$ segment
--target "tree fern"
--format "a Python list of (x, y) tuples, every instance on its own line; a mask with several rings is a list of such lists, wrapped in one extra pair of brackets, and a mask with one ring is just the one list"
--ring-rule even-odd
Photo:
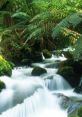
[(82, 22), (82, 13), (76, 13), (72, 15), (67, 16), (65, 19), (64, 19), (58, 24), (57, 25), (54, 29), (53, 27), (53, 31), (52, 36), (54, 38), (58, 36), (59, 35), (60, 35), (61, 28), (64, 28), (73, 29), (79, 24)]

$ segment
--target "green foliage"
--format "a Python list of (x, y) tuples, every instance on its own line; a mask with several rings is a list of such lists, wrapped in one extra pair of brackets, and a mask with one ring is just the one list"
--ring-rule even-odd
[(81, 117), (82, 117), (82, 106), (79, 110), (78, 108), (78, 116)]
[[(39, 41), (39, 45), (40, 49), (38, 50), (43, 50), (44, 48), (48, 48), (47, 46), (51, 45), (50, 46), (49, 48), (55, 48), (59, 46), (66, 47), (71, 43), (74, 44), (80, 34), (75, 31), (76, 30), (72, 31), (82, 20), (82, 13), (80, 13), (82, 9), (82, 1), (80, 0), (76, 1), (78, 0), (73, 1), (73, 0), (64, 0), (21, 0), (8, 0), (4, 1), (1, 0), (0, 3), (0, 22), (1, 20), (0, 27), (0, 34), (2, 51), (3, 55), (5, 55), (7, 59), (9, 55), (12, 61), (12, 57), (15, 58), (20, 58), (22, 54), (19, 54), (23, 52), (21, 52), (21, 48), (24, 48), (26, 54), (26, 46), (27, 46), (33, 49), (36, 42), (37, 41)], [(10, 54), (9, 50), (10, 48), (11, 52)], [(76, 14), (72, 15), (70, 15), (74, 13)], [(6, 31), (6, 35), (4, 34)], [(22, 59), (26, 59), (28, 58), (24, 58)], [(22, 55), (25, 57), (27, 56)], [(63, 20), (62, 21), (62, 22), (59, 21)], [(57, 36), (61, 35), (60, 36), (60, 37)], [(64, 20), (62, 19), (65, 18)], [(62, 37), (61, 39), (59, 38)], [(56, 39), (58, 38), (59, 40)], [(66, 46), (61, 46), (64, 45)], [(4, 51), (7, 50), (9, 51)], [(6, 1), (6, 5), (5, 3)], [(7, 42), (7, 46), (6, 44)]]
[(82, 117), (82, 107), (80, 107), (77, 111), (77, 115), (71, 115), (67, 117)]
[(64, 28), (73, 29), (76, 27), (78, 27), (76, 26), (82, 22), (82, 13), (76, 13), (74, 14), (70, 16), (71, 15), (68, 16), (64, 19), (58, 24), (57, 25), (54, 29), (53, 27), (53, 30), (52, 37), (55, 38), (59, 36), (60, 35), (60, 31)]
[(74, 45), (77, 40), (77, 39), (82, 35), (78, 33), (76, 29), (76, 27), (80, 28), (78, 26), (81, 22), (82, 24), (82, 13), (76, 13), (71, 15), (70, 15), (63, 19), (60, 23), (55, 26), (55, 28), (53, 28), (53, 32), (52, 35), (53, 39), (57, 41), (58, 42), (60, 47), (68, 47), (68, 45)]
[(77, 60), (82, 60), (82, 36), (80, 36), (80, 37), (77, 41), (74, 47), (75, 47), (75, 51), (73, 53), (74, 59)]
[(2, 75), (6, 75), (11, 76), (12, 72), (12, 65), (7, 61), (0, 55), (0, 77)]
[(2, 6), (9, 0), (0, 0), (0, 8), (1, 10)]
[[(22, 21), (26, 21), (25, 20), (29, 21), (30, 18), (29, 15), (24, 12), (16, 12), (18, 13), (14, 13), (12, 16), (13, 19), (16, 20), (14, 19), (19, 19), (19, 22), (18, 23)], [(17, 22), (16, 21), (16, 23), (17, 23)]]
[(70, 117), (80, 117), (77, 115), (70, 115), (72, 116), (67, 116)]

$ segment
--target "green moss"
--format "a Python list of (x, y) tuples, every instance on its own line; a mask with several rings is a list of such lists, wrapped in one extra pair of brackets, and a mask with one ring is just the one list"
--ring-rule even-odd
[(45, 58), (51, 58), (52, 57), (52, 53), (46, 49), (44, 49), (43, 52), (43, 54)]
[(62, 67), (59, 72), (60, 73), (64, 74), (68, 72), (69, 73), (70, 71), (72, 75), (73, 69), (73, 68), (69, 66), (64, 66), (66, 67)]
[(81, 117), (82, 117), (82, 106), (78, 111), (78, 116)]
[(72, 87), (76, 87), (78, 84), (80, 80), (80, 78), (78, 74), (74, 71), (73, 67), (69, 66), (64, 66), (66, 67), (60, 67), (58, 71), (58, 74), (62, 75), (66, 80), (67, 82), (68, 80), (68, 82)]
[(70, 115), (67, 117), (82, 117), (82, 107), (80, 107), (77, 112), (77, 115)]
[(5, 58), (0, 55), (0, 76), (5, 75), (11, 76), (12, 72), (12, 66), (9, 62), (4, 59)]
[(72, 116), (67, 116), (70, 117), (80, 117), (76, 115), (70, 115)]
[(45, 73), (47, 73), (46, 69), (39, 67), (34, 67), (34, 69), (33, 69), (31, 74), (34, 76), (39, 76)]
[(3, 83), (5, 82), (0, 81), (0, 93), (1, 91), (1, 90), (6, 88), (5, 84)]

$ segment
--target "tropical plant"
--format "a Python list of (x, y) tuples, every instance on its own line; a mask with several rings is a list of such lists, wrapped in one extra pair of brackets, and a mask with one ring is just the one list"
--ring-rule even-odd
[(79, 38), (74, 46), (75, 47), (75, 51), (73, 53), (74, 59), (78, 61), (78, 60), (82, 60), (82, 36), (79, 37), (81, 38)]
[[(65, 36), (65, 38), (66, 38), (70, 37), (70, 41), (71, 39), (71, 34), (73, 38), (73, 39), (78, 38), (78, 37), (80, 34), (76, 32), (75, 33), (76, 29), (73, 31), (72, 32), (73, 27), (80, 23), (78, 22), (80, 21), (81, 23), (82, 19), (81, 15), (77, 15), (77, 13), (77, 12), (81, 12), (82, 6), (81, 4), (82, 2), (81, 0), (74, 0), (76, 1), (71, 0), (67, 1), (69, 0), (32, 0), (13, 0), (15, 1), (10, 0), (6, 0), (9, 4), (13, 4), (13, 6), (10, 11), (9, 6), (8, 6), (4, 8), (5, 2), (1, 0), (0, 13), (0, 22), (1, 20), (0, 28), (0, 32), (1, 42), (5, 43), (1, 45), (4, 45), (8, 40), (8, 44), (10, 48), (10, 44), (14, 49), (18, 49), (19, 52), (19, 45), (21, 49), (22, 48), (28, 46), (34, 49), (33, 45), (34, 46), (37, 45), (38, 42), (39, 50), (48, 49), (55, 49), (58, 43), (58, 46), (61, 45), (61, 39), (57, 40), (55, 37), (61, 33), (62, 37)], [(6, 31), (7, 32), (9, 36), (9, 38), (5, 36), (5, 39), (3, 35)], [(66, 40), (64, 41), (63, 39), (62, 44), (64, 45), (68, 39), (64, 39)], [(2, 49), (3, 51), (5, 47), (3, 46)], [(71, 13), (72, 14), (75, 13), (72, 17)], [(67, 42), (67, 46), (69, 45)], [(78, 14), (82, 14), (80, 13), (78, 13)], [(62, 21), (62, 22), (59, 21), (63, 20)], [(64, 20), (62, 19), (65, 18)], [(69, 18), (69, 22), (68, 20)], [(72, 23), (72, 27), (71, 25)], [(59, 44), (58, 42), (59, 40)], [(13, 46), (14, 45), (16, 46)]]
[(82, 32), (80, 30), (79, 32), (80, 26), (78, 25), (82, 23), (82, 13), (78, 12), (79, 13), (75, 13), (71, 15), (70, 15), (65, 18), (53, 28), (52, 36), (54, 40), (57, 40), (55, 41), (61, 44), (58, 44), (63, 46), (61, 47), (68, 47), (66, 46), (71, 45), (75, 44), (75, 43), (77, 40), (81, 35), (80, 33)]

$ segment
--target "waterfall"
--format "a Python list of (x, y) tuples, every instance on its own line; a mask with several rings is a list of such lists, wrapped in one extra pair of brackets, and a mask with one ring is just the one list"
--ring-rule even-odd
[(18, 105), (15, 107), (5, 112), (1, 115), (0, 116), (1, 117), (11, 117), (9, 116), (16, 117), (50, 117), (50, 116), (54, 117), (54, 115), (57, 117), (62, 117), (60, 116), (65, 117), (67, 117), (67, 112), (62, 110), (59, 105), (59, 101), (57, 97), (52, 95), (47, 89), (40, 89), (38, 90), (30, 97), (25, 100), (24, 101), (22, 104)]
[(22, 103), (25, 98), (29, 97), (34, 94), (35, 91), (39, 88), (44, 88), (44, 81), (39, 78), (30, 77), (30, 79), (26, 78), (28, 79), (17, 79), (19, 80), (15, 79), (12, 79), (5, 76), (4, 76), (0, 78), (0, 80), (4, 82), (6, 85), (6, 89), (4, 90), (0, 93), (0, 106), (1, 104), (0, 109), (0, 113), (14, 106), (18, 103)]
[(44, 77), (45, 81), (45, 84), (49, 90), (64, 90), (72, 88), (71, 87), (66, 81), (63, 77), (57, 74), (53, 75), (48, 75), (45, 79)]
[[(0, 94), (0, 117), (55, 117), (67, 117), (67, 110), (63, 110), (60, 104), (61, 99), (55, 96), (53, 91), (57, 91), (66, 90), (70, 89), (70, 87), (68, 83), (64, 80), (64, 78), (57, 74), (57, 70), (58, 70), (55, 66), (55, 64), (57, 60), (63, 60), (66, 58), (62, 57), (58, 58), (53, 55), (51, 59), (44, 59), (44, 62), (40, 63), (36, 63), (32, 64), (32, 67), (19, 67), (14, 69), (11, 77), (4, 76), (0, 77), (0, 80), (4, 82), (6, 86), (6, 89), (2, 90), (2, 91)], [(33, 67), (34, 66), (39, 66), (44, 68), (47, 70), (47, 74), (44, 74), (40, 76), (32, 76), (31, 74)], [(53, 64), (54, 62), (54, 66), (52, 67), (51, 67)], [(49, 67), (50, 64), (50, 69)]]

